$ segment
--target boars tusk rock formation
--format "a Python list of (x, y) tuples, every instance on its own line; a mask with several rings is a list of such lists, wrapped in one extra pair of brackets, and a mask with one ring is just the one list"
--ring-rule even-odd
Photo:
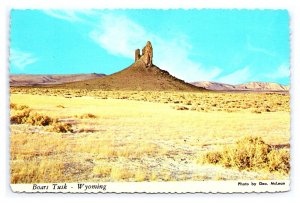
[(151, 67), (153, 63), (152, 64), (153, 54), (153, 50), (152, 45), (150, 41), (149, 40), (146, 44), (146, 45), (142, 50), (142, 55), (140, 55), (140, 49), (136, 49), (135, 54), (135, 62), (137, 62), (139, 60), (145, 63), (146, 67)]
[(204, 89), (187, 83), (173, 76), (166, 71), (161, 69), (153, 64), (153, 49), (150, 41), (148, 41), (145, 46), (142, 50), (142, 54), (140, 54), (140, 49), (135, 49), (135, 62), (128, 67), (110, 75), (99, 78), (61, 85), (66, 88), (75, 88), (106, 90), (114, 90), (118, 91), (122, 90), (131, 91), (200, 91), (204, 90)]

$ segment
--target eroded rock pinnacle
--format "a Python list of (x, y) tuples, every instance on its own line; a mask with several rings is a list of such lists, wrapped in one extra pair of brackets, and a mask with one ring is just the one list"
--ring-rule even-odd
[(135, 52), (135, 62), (139, 60), (143, 61), (145, 63), (146, 67), (151, 67), (153, 63), (152, 64), (153, 54), (153, 50), (152, 45), (150, 41), (149, 40), (146, 44), (146, 45), (142, 50), (142, 55), (140, 55), (140, 49), (136, 49)]

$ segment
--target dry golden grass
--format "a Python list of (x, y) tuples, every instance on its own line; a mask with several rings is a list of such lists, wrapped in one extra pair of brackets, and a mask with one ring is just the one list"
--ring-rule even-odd
[(138, 169), (135, 173), (135, 177), (134, 177), (136, 182), (142, 182), (146, 180), (147, 179), (147, 175), (145, 171), (145, 169)]
[(110, 176), (113, 181), (122, 181), (126, 180), (125, 181), (129, 179), (134, 177), (134, 173), (131, 171), (127, 169), (129, 168), (125, 167), (113, 167), (111, 171)]
[[(195, 163), (200, 154), (212, 151), (222, 145), (230, 145), (245, 135), (261, 136), (264, 142), (272, 146), (279, 145), (287, 145), (289, 141), (289, 95), (248, 93), (244, 94), (221, 93), (157, 92), (119, 92), (52, 89), (34, 88), (11, 89), (11, 117), (19, 115), (15, 118), (20, 125), (11, 123), (11, 183), (56, 182), (97, 181), (168, 181), (209, 180), (265, 179), (288, 178), (288, 175), (278, 176), (273, 172), (283, 167), (284, 163), (278, 164), (278, 157), (287, 155), (282, 151), (278, 150), (279, 155), (269, 152), (268, 157), (271, 170), (265, 171), (256, 170), (252, 173), (243, 173), (228, 168), (220, 169), (213, 166), (206, 166)], [(35, 122), (27, 122), (27, 118), (32, 115), (47, 116), (55, 121), (48, 125), (35, 125)], [(253, 109), (265, 108), (265, 104), (270, 106), (270, 112), (252, 113)], [(177, 105), (190, 109), (181, 111), (171, 108)], [(26, 106), (19, 111), (19, 106)], [(73, 98), (65, 98), (66, 95)], [(93, 116), (81, 116), (90, 114)], [(275, 103), (280, 101), (281, 105)]]
[[(199, 107), (197, 111), (209, 112), (214, 111), (237, 112), (238, 111), (247, 111), (255, 113), (266, 112), (278, 112), (282, 111), (286, 112), (290, 112), (289, 101), (290, 97), (288, 93), (253, 93), (249, 92), (241, 93), (226, 93), (204, 92), (190, 92), (158, 91), (105, 91), (78, 89), (62, 89), (40, 88), (16, 88), (11, 88), (11, 93), (27, 93), (37, 95), (51, 95), (55, 96), (59, 95), (63, 95), (67, 98), (87, 96), (95, 97), (101, 99), (121, 99), (161, 103), (176, 104), (181, 104), (182, 108), (178, 108), (179, 111), (184, 107), (188, 108), (189, 106)], [(195, 110), (195, 108), (189, 108), (191, 110)]]
[(53, 182), (60, 182), (68, 179), (64, 172), (64, 163), (63, 156), (57, 156), (57, 154), (63, 154), (65, 151), (66, 144), (63, 140), (58, 137), (54, 136), (42, 136), (38, 134), (35, 133), (31, 134), (17, 134), (11, 137), (11, 146), (10, 150), (11, 154), (11, 183), (26, 183)]
[(94, 174), (100, 177), (105, 177), (110, 176), (112, 169), (110, 166), (106, 165), (96, 165), (98, 166), (94, 166), (93, 170), (93, 174)]
[(36, 162), (29, 162), (25, 161), (21, 162), (12, 162), (11, 165), (12, 168), (11, 183), (29, 183), (50, 182), (61, 182), (65, 180), (67, 180), (64, 175), (64, 163), (62, 159), (61, 161), (55, 160), (47, 160), (46, 159)]

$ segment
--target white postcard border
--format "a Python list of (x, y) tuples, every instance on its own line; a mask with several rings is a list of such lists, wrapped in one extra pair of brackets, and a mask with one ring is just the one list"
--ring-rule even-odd
[(173, 182), (103, 182), (97, 183), (93, 182), (63, 183), (47, 183), (25, 184), (11, 184), (11, 188), (13, 192), (46, 193), (245, 193), (256, 192), (260, 193), (263, 192), (285, 192), (290, 190), (290, 180), (251, 180), (249, 181), (241, 180), (239, 181), (195, 181)]
[[(291, 92), (291, 106), (294, 111), (291, 111), (292, 117), (291, 124), (292, 128), (291, 143), (293, 146), (298, 142), (300, 138), (296, 136), (300, 129), (300, 125), (295, 125), (299, 119), (300, 106), (294, 102), (300, 99), (297, 91), (300, 87), (299, 78), (300, 69), (296, 68), (300, 61), (295, 59), (300, 49), (299, 37), (300, 27), (298, 23), (300, 19), (299, 7), (295, 6), (298, 1), (288, 0), (277, 0), (271, 2), (267, 0), (255, 1), (237, 1), (233, 0), (225, 1), (214, 0), (201, 2), (193, 1), (181, 1), (182, 4), (175, 4), (176, 0), (169, 4), (161, 2), (154, 4), (168, 9), (172, 4), (174, 8), (186, 3), (189, 7), (198, 8), (208, 7), (213, 8), (240, 8), (253, 9), (280, 8), (289, 9), (291, 17), (292, 39), (291, 48), (293, 51), (291, 54), (291, 70), (292, 74), (291, 81), (292, 85)], [(295, 172), (300, 168), (300, 163), (295, 159), (300, 153), (300, 149), (292, 146), (291, 151), (292, 158), (291, 162), (292, 166), (291, 171), (291, 190), (287, 193), (280, 193), (276, 195), (265, 193), (258, 196), (256, 194), (240, 195), (239, 194), (227, 196), (219, 195), (195, 195), (191, 196), (187, 195), (174, 196), (177, 198), (171, 198), (172, 202), (182, 202), (183, 198), (188, 198), (190, 202), (199, 202), (199, 196), (202, 202), (214, 202), (219, 201), (232, 203), (233, 202), (283, 202), (281, 201), (295, 202), (299, 200), (300, 188), (299, 173)], [(9, 138), (6, 136), (6, 141), (0, 143), (2, 151), (1, 156), (1, 161), (6, 163), (1, 165), (0, 170), (6, 176), (1, 178), (1, 183), (0, 198), (2, 202), (36, 202), (40, 203), (42, 198), (44, 201), (48, 202), (65, 202), (67, 196), (73, 202), (82, 202), (84, 198), (89, 198), (90, 202), (99, 202), (99, 196), (69, 195), (62, 196), (51, 194), (36, 195), (18, 194), (12, 192), (11, 190), (16, 185), (10, 185), (9, 172)], [(69, 8), (96, 7), (100, 8), (104, 6), (100, 2), (81, 0), (73, 1), (70, 5), (70, 1), (40, 1), (32, 0), (22, 1), (12, 0), (10, 1), (0, 1), (1, 9), (0, 15), (1, 19), (0, 26), (4, 31), (0, 38), (1, 59), (0, 61), (1, 67), (7, 67), (7, 29), (6, 22), (8, 18), (8, 12), (10, 8)], [(1, 102), (2, 115), (1, 118), (2, 124), (1, 131), (3, 135), (7, 135), (9, 131), (7, 126), (8, 120), (5, 116), (7, 115), (8, 98), (6, 94), (8, 81), (6, 68), (3, 68), (3, 74), (1, 74), (1, 91), (3, 98)], [(121, 197), (132, 202), (153, 202), (153, 198), (147, 198), (150, 196), (144, 195), (137, 196), (131, 195), (105, 195), (100, 197), (104, 202), (107, 201), (119, 202)], [(117, 4), (112, 1), (104, 2), (112, 8), (117, 5), (124, 8), (123, 4)], [(149, 3), (140, 1), (143, 7), (149, 7)], [(126, 2), (127, 7), (129, 6), (133, 7), (134, 4)], [(165, 199), (167, 196), (156, 196)]]

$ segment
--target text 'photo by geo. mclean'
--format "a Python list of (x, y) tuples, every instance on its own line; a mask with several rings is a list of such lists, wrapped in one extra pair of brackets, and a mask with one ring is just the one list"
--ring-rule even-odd
[(13, 192), (111, 193), (134, 192), (156, 193), (233, 192), (269, 192), (288, 191), (290, 182), (290, 42), (289, 15), (287, 10), (172, 9), (168, 10), (144, 9), (91, 10), (11, 10), (10, 19), (10, 180)]

